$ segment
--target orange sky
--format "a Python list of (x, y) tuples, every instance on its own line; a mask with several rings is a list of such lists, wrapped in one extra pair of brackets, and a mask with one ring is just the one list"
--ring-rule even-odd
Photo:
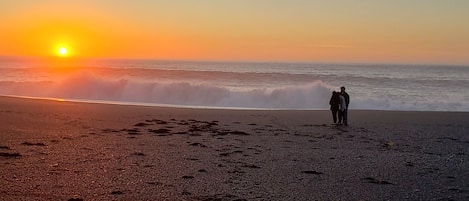
[(283, 61), (356, 62), (428, 63), (469, 64), (469, 11), (469, 1), (459, 0), (442, 1), (438, 0), (419, 1), (413, 0), (379, 1), (371, 0), (356, 1), (350, 0), (315, 1), (311, 0), (258, 0), (254, 1), (242, 0), (235, 1), (227, 0), (218, 1), (202, 0), (171, 1), (143, 0), (138, 1), (108, 0), (93, 1), (23, 0), (12, 1), (0, 0), (0, 55), (11, 56), (56, 56), (59, 46), (66, 46), (71, 57), (140, 58), (169, 59), (214, 60)]

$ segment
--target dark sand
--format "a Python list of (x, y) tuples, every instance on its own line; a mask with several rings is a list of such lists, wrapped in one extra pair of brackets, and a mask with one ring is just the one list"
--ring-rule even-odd
[(469, 200), (469, 113), (445, 112), (413, 112), (349, 111), (349, 127), (331, 125), (331, 111), (262, 111), (170, 108), (79, 103), (0, 97), (0, 200), (238, 200)]

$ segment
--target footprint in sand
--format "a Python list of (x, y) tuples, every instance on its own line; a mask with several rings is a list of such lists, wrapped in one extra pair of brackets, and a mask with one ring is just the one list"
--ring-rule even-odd
[(0, 156), (10, 158), (14, 158), (21, 157), (22, 155), (16, 152), (11, 153), (7, 152), (0, 152)]
[(306, 171), (302, 171), (302, 173), (308, 174), (319, 175), (324, 174), (324, 173), (312, 170), (308, 170)]
[(240, 167), (242, 167), (255, 169), (259, 169), (262, 168), (256, 165), (250, 164), (249, 164), (245, 164)]
[(150, 125), (152, 124), (142, 123), (138, 123), (133, 126), (140, 127), (145, 127)]
[(384, 185), (393, 185), (393, 183), (383, 180), (379, 180), (371, 177), (368, 177), (363, 179), (367, 181), (370, 183)]
[(145, 154), (141, 152), (136, 152), (132, 155), (141, 156), (145, 156)]
[(34, 143), (28, 142), (24, 142), (20, 144), (23, 144), (21, 145), (34, 146), (46, 146), (46, 144), (42, 143)]
[(162, 128), (163, 129), (148, 129), (148, 133), (149, 132), (156, 134), (166, 134), (170, 133), (171, 130)]
[(114, 191), (112, 191), (111, 194), (115, 195), (119, 195), (124, 194), (122, 191), (118, 190)]
[(83, 201), (83, 199), (79, 198), (72, 198), (68, 199), (68, 201)]

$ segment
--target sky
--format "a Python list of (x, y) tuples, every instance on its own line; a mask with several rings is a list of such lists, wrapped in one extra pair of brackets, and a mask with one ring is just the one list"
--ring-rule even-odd
[(184, 60), (274, 61), (409, 63), (469, 64), (469, 1), (465, 0), (284, 0), (180, 0), (176, 1), (156, 0), (85, 0), (75, 1), (53, 0), (0, 0), (0, 55), (7, 56), (48, 57), (58, 56), (58, 49), (65, 46), (68, 57), (169, 59)]

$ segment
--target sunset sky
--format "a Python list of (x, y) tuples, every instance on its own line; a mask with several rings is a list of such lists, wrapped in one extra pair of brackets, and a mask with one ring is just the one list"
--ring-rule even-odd
[(66, 48), (69, 57), (118, 58), (139, 58), (193, 60), (270, 61), (354, 62), (405, 63), (430, 63), (469, 64), (469, 1), (465, 0), (309, 0), (186, 0), (170, 1), (148, 0), (85, 0), (75, 1), (53, 0), (0, 0), (0, 56), (58, 56), (59, 47)]

